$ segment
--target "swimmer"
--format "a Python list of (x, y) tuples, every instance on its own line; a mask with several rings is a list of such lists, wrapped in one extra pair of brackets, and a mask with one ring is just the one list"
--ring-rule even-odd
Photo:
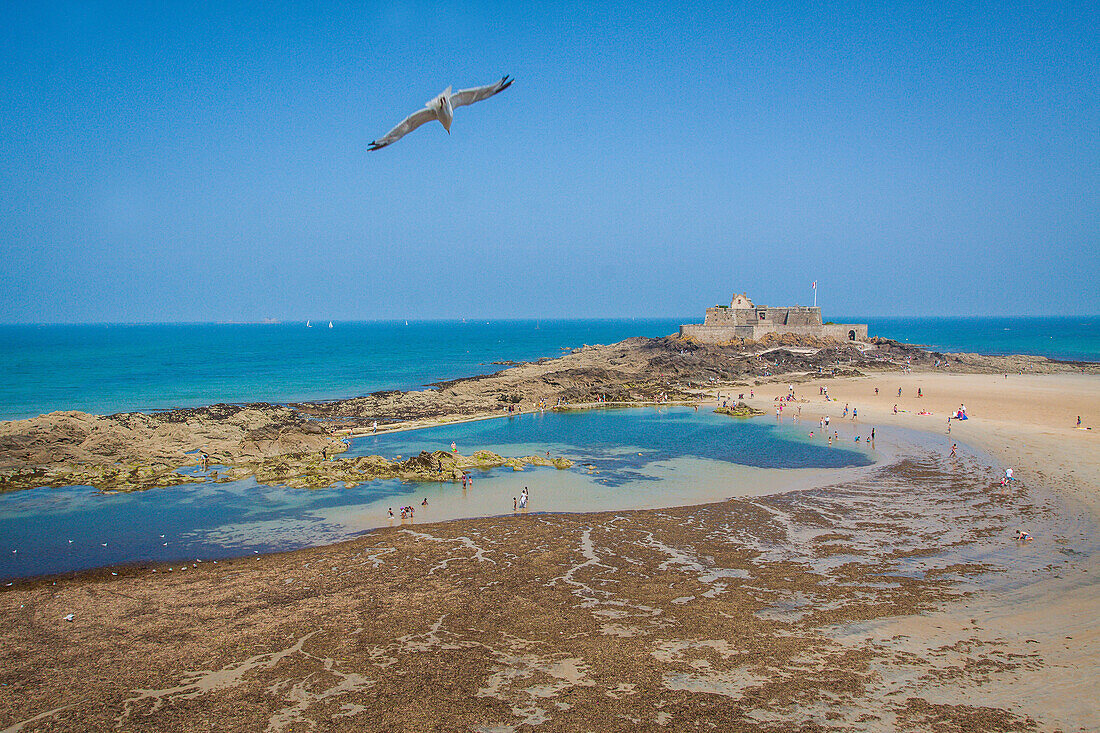
[(1034, 539), (1028, 532), (1017, 529), (1016, 532), (1015, 539), (1018, 541), (1028, 542)]

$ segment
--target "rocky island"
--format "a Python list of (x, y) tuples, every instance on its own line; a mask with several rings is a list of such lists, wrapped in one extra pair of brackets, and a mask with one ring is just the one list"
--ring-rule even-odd
[[(494, 373), (436, 383), (423, 390), (379, 392), (349, 399), (281, 405), (263, 403), (227, 404), (144, 413), (133, 412), (102, 416), (78, 412), (55, 412), (33, 418), (0, 423), (0, 492), (43, 486), (90, 485), (105, 491), (141, 490), (209, 479), (178, 470), (200, 464), (202, 452), (218, 467), (215, 481), (248, 477), (295, 486), (329, 486), (340, 482), (354, 484), (376, 478), (415, 478), (425, 473), (421, 464), (397, 463), (382, 457), (327, 460), (347, 450), (349, 438), (371, 432), (376, 422), (381, 431), (504, 415), (509, 406), (527, 412), (541, 403), (563, 409), (596, 405), (695, 402), (716, 388), (756, 385), (774, 379), (792, 383), (903, 369), (961, 373), (1097, 373), (1100, 365), (1057, 361), (1035, 356), (993, 356), (936, 353), (881, 337), (853, 343), (810, 335), (768, 333), (758, 340), (734, 338), (722, 343), (700, 343), (690, 337), (632, 338), (615, 344), (584, 346), (557, 358), (517, 364)], [(435, 474), (459, 471), (471, 464), (459, 463), (439, 468)], [(520, 460), (532, 463), (540, 459), (497, 458), (497, 465)]]

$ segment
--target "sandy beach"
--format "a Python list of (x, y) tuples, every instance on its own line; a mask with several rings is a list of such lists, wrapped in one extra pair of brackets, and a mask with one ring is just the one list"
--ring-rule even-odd
[[(857, 378), (811, 381), (796, 385), (796, 394), (810, 401), (803, 409), (803, 414), (814, 417), (827, 414), (837, 421), (846, 402), (859, 411), (858, 420), (840, 419), (840, 424), (900, 426), (942, 435), (946, 450), (953, 441), (981, 447), (1021, 476), (1027, 476), (1088, 506), (1095, 513), (1100, 513), (1100, 460), (1095, 459), (1100, 447), (1100, 380), (1095, 375), (1073, 374), (959, 374), (928, 372), (879, 373)], [(772, 411), (772, 398), (786, 393), (786, 382), (757, 388), (756, 400), (749, 400), (755, 407)], [(964, 405), (971, 420), (951, 420), (951, 433), (947, 432), (947, 417)], [(819, 387), (826, 387), (833, 401), (825, 402), (819, 394)], [(1092, 425), (1093, 429), (1076, 429), (1078, 415), (1084, 428)]]
[[(842, 435), (901, 427), (935, 435), (863, 475), (827, 486), (677, 508), (573, 514), (532, 514), (393, 527), (336, 545), (228, 561), (142, 565), (15, 582), (0, 593), (5, 661), (0, 678), (0, 731), (69, 730), (686, 730), (712, 726), (727, 730), (1097, 730), (1098, 550), (1096, 432), (1074, 430), (1078, 413), (1087, 425), (1100, 404), (1100, 379), (1091, 375), (889, 374), (795, 383), (808, 430), (826, 413)], [(757, 384), (752, 404), (769, 411), (788, 383)], [(945, 425), (947, 413), (965, 403), (970, 420)], [(840, 416), (845, 401), (859, 410), (858, 427)], [(1036, 535), (1030, 544), (1011, 539), (1018, 526)], [(1018, 480), (1000, 487), (1004, 466), (1013, 466)], [(817, 395), (823, 384), (835, 401)]]

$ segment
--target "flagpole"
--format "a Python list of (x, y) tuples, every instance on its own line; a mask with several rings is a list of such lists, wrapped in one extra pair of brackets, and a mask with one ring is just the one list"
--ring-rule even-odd
[(814, 298), (814, 306), (816, 309), (817, 305), (817, 293), (816, 282), (815, 280), (813, 288)]

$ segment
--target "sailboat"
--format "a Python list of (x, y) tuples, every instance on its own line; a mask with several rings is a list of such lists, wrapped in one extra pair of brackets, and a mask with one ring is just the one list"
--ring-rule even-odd
[(333, 328), (333, 322), (331, 321), (329, 321), (328, 326), (329, 329)]
[(306, 328), (312, 328), (310, 320), (307, 320)]

